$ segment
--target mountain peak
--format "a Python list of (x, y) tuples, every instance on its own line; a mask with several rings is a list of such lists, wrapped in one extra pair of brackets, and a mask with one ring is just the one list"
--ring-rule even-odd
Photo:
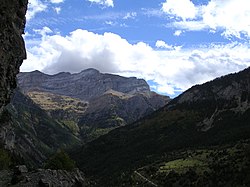
[(19, 74), (27, 74), (28, 73), (34, 75), (44, 75), (46, 74), (38, 70), (35, 70), (31, 72), (22, 72)]
[(92, 68), (88, 68), (88, 69), (83, 70), (78, 74), (83, 74), (87, 75), (92, 74), (99, 74), (100, 72), (96, 69)]

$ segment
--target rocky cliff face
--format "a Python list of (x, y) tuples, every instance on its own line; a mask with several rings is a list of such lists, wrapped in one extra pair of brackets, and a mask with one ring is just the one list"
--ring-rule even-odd
[(179, 96), (175, 103), (179, 104), (186, 103), (190, 103), (199, 102), (207, 100), (212, 100), (217, 101), (222, 99), (223, 100), (234, 101), (238, 103), (239, 104), (245, 101), (250, 99), (247, 97), (250, 91), (250, 68), (248, 68), (239, 73), (232, 74), (222, 77), (216, 79), (207, 83), (206, 84), (193, 86), (193, 87), (183, 94)]
[(61, 73), (54, 75), (47, 75), (42, 73), (38, 71), (27, 73), (19, 73), (18, 78), (19, 85), (25, 92), (37, 90), (45, 92), (49, 92), (57, 94), (64, 95), (84, 100), (88, 100), (99, 96), (111, 89), (119, 92), (131, 94), (151, 92), (150, 91), (149, 87), (145, 80), (141, 79), (134, 78), (127, 78), (116, 75), (107, 74), (103, 74), (98, 71), (94, 69), (88, 69), (76, 74), (65, 73)]
[(0, 17), (0, 51), (0, 113), (4, 105), (6, 105), (9, 101), (12, 90), (16, 87), (16, 75), (19, 71), (19, 68), (26, 56), (25, 48), (23, 39), (21, 35), (24, 33), (25, 19), (25, 15), (27, 8), (28, 0), (0, 0), (0, 12), (1, 16)]

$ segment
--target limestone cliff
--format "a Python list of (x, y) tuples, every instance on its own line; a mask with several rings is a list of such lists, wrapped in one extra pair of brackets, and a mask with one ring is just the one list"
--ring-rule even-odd
[(110, 74), (105, 74), (101, 73), (97, 70), (91, 68), (82, 71), (79, 73), (73, 74), (62, 72), (55, 75), (48, 75), (38, 71), (29, 72), (25, 73), (20, 73), (18, 76), (18, 82), (21, 89), (25, 92), (37, 90), (56, 94), (69, 96), (74, 98), (78, 98), (82, 100), (89, 100), (102, 95), (107, 91), (111, 89), (120, 92), (130, 94), (142, 93), (146, 93), (150, 92), (149, 86), (145, 80), (132, 77), (128, 78)]
[(25, 20), (25, 16), (27, 8), (28, 0), (0, 0), (0, 60), (0, 113), (2, 110), (4, 105), (6, 105), (9, 101), (12, 90), (16, 87), (16, 75), (19, 71), (19, 68), (23, 61), (26, 57), (26, 53), (24, 43), (22, 36), (24, 32)]

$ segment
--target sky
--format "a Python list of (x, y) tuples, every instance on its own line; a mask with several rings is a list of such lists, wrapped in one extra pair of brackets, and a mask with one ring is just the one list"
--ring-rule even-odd
[(61, 72), (77, 73), (88, 68), (94, 68), (103, 73), (110, 73), (128, 77), (136, 77), (145, 79), (153, 91), (174, 97), (194, 85), (203, 83), (224, 75), (242, 70), (250, 66), (250, 0), (244, 0), (29, 0), (26, 28), (24, 38), (26, 44), (27, 58), (21, 67), (22, 72), (38, 70), (48, 74), (55, 74)]

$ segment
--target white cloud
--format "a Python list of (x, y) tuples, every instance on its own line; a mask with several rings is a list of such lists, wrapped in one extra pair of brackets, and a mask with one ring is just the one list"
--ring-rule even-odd
[(105, 21), (105, 24), (112, 26), (116, 25), (116, 23), (112, 21)]
[[(49, 0), (49, 3), (48, 1), (40, 0), (29, 0), (28, 9), (26, 16), (27, 21), (29, 21), (33, 18), (34, 18), (36, 14), (47, 10), (51, 4), (50, 3), (54, 4), (58, 4), (64, 2), (64, 0)], [(57, 13), (58, 14), (60, 13), (61, 9), (60, 7), (56, 7), (54, 8), (53, 8)]]
[[(195, 49), (183, 49), (180, 47), (173, 47), (160, 40), (156, 42), (156, 46), (168, 48), (165, 50), (155, 50), (147, 44), (142, 42), (131, 44), (126, 40), (115, 34), (111, 33), (97, 34), (84, 30), (76, 30), (64, 37), (57, 34), (53, 34), (50, 28), (46, 28), (35, 31), (43, 36), (39, 44), (27, 46), (28, 58), (21, 67), (21, 71), (29, 71), (37, 69), (50, 74), (58, 73), (62, 71), (71, 72), (78, 72), (84, 69), (92, 67), (104, 72), (113, 73), (125, 76), (134, 76), (150, 80), (156, 83), (154, 86), (157, 91), (169, 94), (174, 94), (177, 89), (185, 90), (195, 84), (205, 82), (219, 76), (238, 71), (250, 65), (250, 49), (249, 44), (243, 44), (235, 43), (224, 45), (215, 45), (205, 46)], [(26, 43), (32, 44), (32, 42), (26, 41)]]
[(50, 0), (50, 2), (56, 4), (64, 2), (64, 0)]
[(49, 33), (53, 33), (53, 31), (48, 27), (43, 27), (43, 29), (34, 29), (33, 31), (37, 34), (41, 35), (43, 39), (44, 38), (47, 37), (48, 32)]
[(34, 16), (35, 17), (36, 14), (40, 12), (45, 11), (47, 7), (47, 5), (39, 0), (29, 0), (28, 9), (26, 16), (27, 21), (31, 20)]
[(193, 1), (187, 0), (166, 0), (166, 1), (162, 6), (163, 11), (170, 15), (175, 15), (173, 16), (179, 17), (184, 20), (188, 19), (192, 19), (196, 17), (197, 12), (197, 8), (195, 6), (192, 2)]
[(201, 21), (177, 21), (179, 22), (175, 22), (171, 24), (169, 24), (169, 27), (173, 27), (173, 26), (179, 29), (190, 31), (198, 31), (203, 30), (207, 28), (208, 28), (210, 27), (203, 22)]
[(61, 10), (61, 7), (55, 7), (54, 9), (57, 14), (60, 14)]
[(174, 34), (174, 36), (180, 36), (182, 33), (182, 31), (180, 30), (176, 30)]
[(162, 40), (158, 40), (155, 45), (157, 48), (170, 49), (170, 50), (173, 49), (173, 46), (169, 45), (163, 41)]
[(122, 18), (125, 19), (136, 19), (134, 18), (138, 15), (137, 14), (136, 12), (129, 12)]
[(223, 35), (227, 38), (235, 37), (240, 38), (245, 37), (250, 38), (250, 25), (248, 21), (250, 18), (250, 0), (227, 0), (223, 1), (219, 0), (211, 0), (205, 5), (199, 5), (195, 6), (190, 0), (167, 0), (162, 6), (162, 10), (172, 18), (175, 18), (172, 25), (179, 29), (188, 30), (201, 30), (208, 29), (212, 31), (223, 31)]
[(114, 5), (113, 0), (86, 0), (93, 3), (96, 3), (102, 5), (106, 7), (114, 7)]
[(224, 33), (226, 37), (231, 36), (235, 36), (239, 38), (242, 33), (246, 34), (249, 38), (250, 36), (250, 23), (249, 25), (248, 21), (250, 18), (250, 1), (246, 0), (229, 0), (225, 1), (217, 0), (211, 0), (207, 6), (202, 7), (202, 12), (203, 22), (211, 28), (216, 30), (222, 28), (226, 31)]
[(142, 14), (147, 16), (150, 17), (160, 17), (160, 18), (164, 15), (163, 11), (162, 11), (158, 9), (154, 9), (150, 8), (151, 9), (146, 8), (142, 8), (141, 11)]

